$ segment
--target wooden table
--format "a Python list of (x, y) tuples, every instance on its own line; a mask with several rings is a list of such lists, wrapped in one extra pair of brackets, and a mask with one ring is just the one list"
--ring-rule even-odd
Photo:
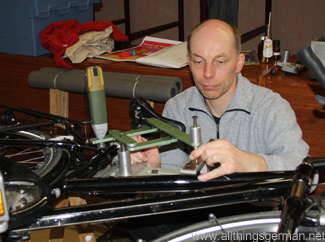
[[(324, 93), (319, 83), (309, 79), (308, 70), (297, 76), (292, 76), (284, 75), (280, 70), (277, 75), (271, 76), (268, 71), (273, 67), (271, 65), (261, 64), (244, 66), (242, 73), (247, 78), (253, 83), (269, 88), (276, 92), (280, 93), (282, 97), (288, 100), (296, 113), (298, 122), (303, 131), (303, 138), (310, 146), (310, 155), (316, 157), (325, 156), (325, 148), (323, 147), (325, 143), (325, 117), (323, 105), (318, 104), (315, 99), (315, 95)], [(30, 87), (28, 83), (28, 77), (31, 72), (46, 67), (56, 67), (53, 57), (34, 57), (5, 54), (0, 54), (0, 104), (18, 107), (26, 107), (46, 112), (50, 112), (49, 90), (34, 88)], [(103, 71), (127, 73), (146, 75), (171, 76), (180, 77), (183, 83), (183, 89), (193, 86), (193, 82), (189, 68), (185, 67), (178, 70), (161, 68), (146, 66), (128, 62), (117, 62), (106, 60), (92, 58), (74, 66), (80, 69), (85, 69), (91, 65), (98, 65), (102, 67)], [(132, 118), (128, 108), (129, 99), (107, 97), (109, 129), (118, 129), (122, 131), (129, 130), (129, 125)], [(84, 104), (84, 94), (69, 93), (69, 117), (78, 120), (86, 120), (90, 117)], [(155, 109), (161, 114), (164, 107), (164, 103), (155, 103)]]
[[(0, 54), (0, 88), (1, 92), (0, 99), (0, 104), (18, 107), (26, 107), (46, 112), (50, 112), (50, 106), (49, 91), (45, 89), (31, 88), (28, 83), (28, 77), (31, 72), (35, 70), (39, 70), (44, 67), (57, 67), (52, 57), (35, 57), (4, 54)], [(79, 69), (85, 69), (91, 65), (97, 65), (102, 67), (103, 71), (111, 72), (128, 73), (146, 75), (169, 76), (175, 76), (181, 78), (184, 90), (194, 85), (189, 68), (185, 67), (179, 70), (158, 68), (127, 62), (117, 62), (106, 60), (91, 58), (77, 65), (71, 64)], [(122, 131), (129, 129), (131, 118), (128, 105), (131, 100), (111, 97), (107, 97), (108, 115), (108, 119), (109, 129), (118, 129)], [(84, 94), (69, 93), (69, 118), (80, 120), (86, 120), (90, 117), (84, 103)], [(257, 83), (257, 79), (262, 71), (260, 67), (258, 68), (246, 68), (243, 72), (252, 82)], [(164, 103), (155, 103), (155, 108), (157, 112), (161, 114), (164, 107)], [(60, 98), (53, 104), (59, 105)]]

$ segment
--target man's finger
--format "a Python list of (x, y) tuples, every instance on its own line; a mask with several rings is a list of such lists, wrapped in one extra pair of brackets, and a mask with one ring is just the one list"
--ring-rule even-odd
[(136, 151), (138, 152), (131, 153), (131, 160), (132, 164), (138, 162), (136, 163), (140, 163), (144, 161), (146, 162), (148, 161), (148, 157), (142, 152)]
[(189, 160), (193, 160), (200, 157), (203, 151), (204, 152), (207, 148), (211, 147), (209, 145), (209, 143), (202, 145), (196, 149), (192, 151), (189, 158), (191, 159)]
[(220, 140), (216, 139), (211, 142), (206, 143), (202, 145), (196, 149), (191, 152), (190, 157), (191, 160), (198, 158), (199, 158), (204, 151), (210, 148), (216, 148), (220, 147)]
[(141, 161), (137, 156), (133, 155), (131, 155), (131, 162), (132, 164), (136, 163), (140, 163)]
[(220, 166), (220, 167), (213, 170), (209, 172), (199, 175), (198, 178), (201, 181), (205, 181), (213, 179), (227, 174), (226, 169), (224, 167)]

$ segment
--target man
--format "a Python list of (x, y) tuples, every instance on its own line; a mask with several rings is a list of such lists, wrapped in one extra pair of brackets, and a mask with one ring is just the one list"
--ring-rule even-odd
[[(208, 165), (212, 166), (216, 163), (220, 163), (220, 167), (197, 177), (202, 181), (237, 172), (250, 172), (282, 170), (293, 170), (308, 155), (309, 147), (302, 139), (302, 132), (296, 121), (295, 113), (291, 108), (289, 103), (277, 94), (268, 89), (251, 84), (240, 72), (244, 66), (245, 56), (241, 54), (240, 35), (237, 29), (224, 22), (214, 19), (203, 23), (191, 33), (188, 39), (188, 61), (196, 86), (186, 90), (167, 102), (163, 114), (167, 117), (184, 123), (188, 131), (193, 123), (192, 117), (197, 116), (202, 132), (202, 146), (193, 151), (190, 155), (177, 149), (159, 155), (158, 149), (153, 148), (141, 152), (137, 152), (132, 155), (132, 162), (148, 161), (148, 166), (181, 169), (188, 160), (201, 157)], [(142, 137), (137, 137), (138, 142), (144, 141)], [(211, 138), (216, 140), (208, 142)]]
[[(237, 29), (219, 20), (208, 20), (194, 30), (188, 39), (188, 62), (196, 85), (179, 94), (167, 102), (162, 115), (184, 123), (188, 132), (193, 124), (192, 117), (197, 115), (202, 135), (202, 145), (190, 153), (175, 149), (160, 154), (156, 147), (132, 154), (132, 162), (139, 162), (146, 161), (148, 166), (181, 169), (188, 160), (200, 157), (210, 166), (220, 162), (220, 167), (197, 177), (202, 181), (237, 172), (244, 172), (284, 170), (293, 170), (308, 155), (309, 147), (302, 139), (302, 132), (296, 121), (295, 113), (291, 108), (289, 103), (271, 90), (252, 84), (240, 74), (244, 64), (245, 56), (241, 54), (240, 39), (240, 34)], [(254, 212), (271, 209), (244, 204), (227, 206), (189, 212), (161, 215), (150, 218), (128, 219), (130, 232), (134, 238), (149, 240), (190, 224), (207, 219), (209, 213), (213, 213), (218, 217), (233, 215), (246, 211)], [(136, 137), (138, 142), (145, 141), (140, 135)], [(213, 143), (208, 141), (214, 139)]]

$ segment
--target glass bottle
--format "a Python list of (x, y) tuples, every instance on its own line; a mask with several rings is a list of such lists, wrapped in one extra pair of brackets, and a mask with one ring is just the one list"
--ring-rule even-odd
[(260, 62), (267, 64), (269, 64), (273, 62), (273, 43), (271, 33), (270, 25), (268, 25), (267, 31), (267, 35), (264, 41), (263, 54), (262, 61)]
[(261, 36), (261, 40), (259, 44), (258, 45), (258, 59), (261, 60), (263, 56), (263, 52), (264, 42), (265, 36)]
[(273, 54), (274, 60), (278, 61), (279, 59), (280, 61), (280, 40), (274, 40), (273, 43)]

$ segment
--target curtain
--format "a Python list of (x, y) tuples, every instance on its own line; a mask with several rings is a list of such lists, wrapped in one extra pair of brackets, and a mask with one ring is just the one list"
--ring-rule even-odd
[(209, 19), (218, 19), (233, 25), (237, 27), (238, 29), (238, 4), (239, 6), (238, 0), (207, 0), (208, 8), (208, 15)]

